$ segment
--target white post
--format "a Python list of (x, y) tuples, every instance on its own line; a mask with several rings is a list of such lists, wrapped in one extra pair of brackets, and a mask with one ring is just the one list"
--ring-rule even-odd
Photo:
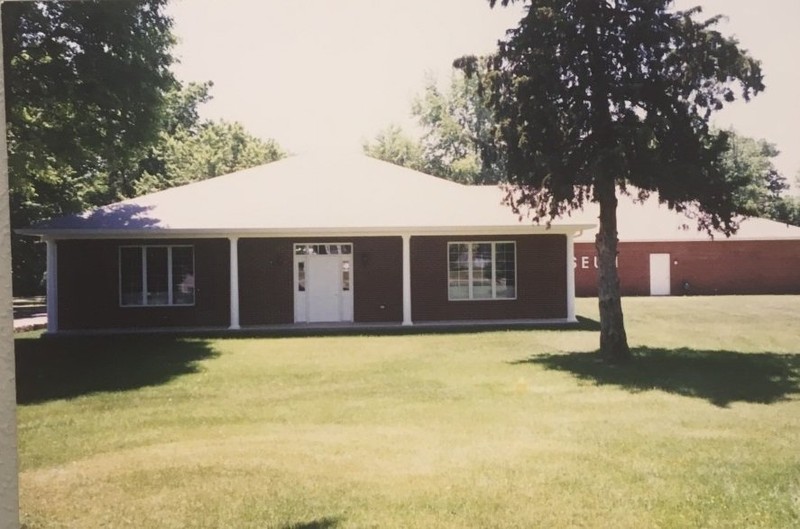
[(575, 277), (574, 254), (574, 237), (571, 233), (566, 235), (566, 274), (567, 282), (566, 286), (567, 304), (567, 318), (568, 322), (577, 322), (575, 311)]
[[(16, 529), (20, 528), (19, 515), (19, 497), (17, 451), (15, 365), (13, 331), (12, 276), (10, 239), (11, 235), (8, 192), (8, 167), (6, 129), (4, 68), (0, 65), (0, 529)], [(0, 56), (2, 56), (2, 31), (0, 31)]]
[(230, 325), (229, 329), (233, 330), (240, 329), (239, 316), (239, 283), (238, 250), (238, 237), (229, 237), (230, 245)]
[(410, 243), (410, 235), (404, 234), (402, 237), (403, 263), (402, 267), (403, 287), (403, 320), (402, 325), (412, 325), (411, 298), (411, 266)]
[(58, 266), (57, 253), (57, 242), (52, 239), (45, 239), (47, 251), (46, 270), (46, 297), (47, 333), (56, 333), (58, 330), (58, 277), (57, 270)]

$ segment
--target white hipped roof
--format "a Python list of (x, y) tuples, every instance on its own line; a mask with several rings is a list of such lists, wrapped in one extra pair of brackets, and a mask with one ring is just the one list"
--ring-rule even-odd
[[(257, 167), (116, 203), (77, 215), (58, 218), (18, 232), (26, 234), (59, 237), (100, 237), (202, 234), (258, 234), (389, 233), (481, 233), (521, 231), (528, 233), (577, 233), (576, 242), (594, 242), (599, 212), (597, 204), (588, 204), (581, 210), (554, 221), (549, 229), (517, 216), (503, 201), (506, 192), (495, 186), (467, 186), (361, 155), (318, 155), (292, 157)], [(654, 195), (641, 204), (621, 195), (618, 208), (619, 241), (710, 241), (709, 233), (698, 231), (696, 221), (661, 204)], [(717, 233), (714, 240), (765, 240), (800, 239), (800, 228), (764, 219), (752, 218), (743, 221), (738, 232), (729, 238)]]
[[(116, 203), (77, 215), (54, 219), (20, 233), (58, 237), (98, 237), (151, 235), (280, 233), (289, 234), (346, 232), (350, 233), (429, 232), (484, 232), (516, 230), (545, 233), (547, 229), (520, 218), (503, 203), (504, 192), (498, 188), (481, 189), (449, 181), (361, 155), (306, 155), (292, 157), (257, 167)], [(567, 221), (553, 224), (549, 232), (572, 233), (591, 227)]]
[[(697, 221), (682, 213), (669, 209), (666, 204), (660, 204), (656, 195), (652, 195), (642, 203), (636, 202), (630, 197), (622, 196), (618, 197), (618, 237), (621, 242), (690, 241), (709, 241), (713, 238), (705, 230), (698, 230)], [(742, 220), (736, 233), (728, 237), (721, 233), (715, 233), (713, 237), (715, 241), (734, 240), (800, 240), (800, 227), (790, 226), (783, 223), (761, 218), (748, 218)], [(576, 242), (595, 242), (599, 212), (599, 206), (593, 203), (587, 205), (583, 211), (573, 212), (572, 216), (561, 219), (567, 222), (596, 224), (593, 228), (586, 230), (575, 238)]]

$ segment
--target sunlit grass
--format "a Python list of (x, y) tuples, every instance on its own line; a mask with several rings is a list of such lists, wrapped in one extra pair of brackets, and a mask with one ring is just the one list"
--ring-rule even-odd
[[(547, 330), (393, 336), (223, 339), (111, 338), (58, 341), (19, 339), (21, 506), (27, 527), (235, 528), (488, 527), (792, 527), (800, 523), (800, 297), (625, 299), (629, 338), (638, 358), (631, 367), (607, 367), (590, 356), (597, 346), (597, 332)], [(596, 320), (595, 300), (579, 300), (578, 314)]]

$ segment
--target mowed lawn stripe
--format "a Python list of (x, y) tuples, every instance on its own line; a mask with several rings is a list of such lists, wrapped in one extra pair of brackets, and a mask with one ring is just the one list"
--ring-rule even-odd
[[(639, 356), (633, 366), (609, 367), (596, 361), (597, 332), (544, 330), (381, 336), (201, 339), (157, 337), (37, 340), (34, 335), (18, 339), (18, 353), (37, 363), (21, 361), (19, 423), (23, 522), (29, 527), (235, 527), (239, 528), (466, 527), (790, 527), (800, 524), (800, 323), (800, 296), (625, 299), (631, 343)], [(595, 300), (579, 300), (579, 315), (596, 321)]]

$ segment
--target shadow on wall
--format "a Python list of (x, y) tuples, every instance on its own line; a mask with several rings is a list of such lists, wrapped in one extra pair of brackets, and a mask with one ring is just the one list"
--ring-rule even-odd
[(714, 351), (703, 351), (686, 348), (671, 350), (641, 347), (634, 349), (634, 361), (625, 365), (610, 365), (600, 360), (597, 353), (577, 353), (537, 355), (513, 364), (537, 364), (549, 369), (569, 372), (579, 379), (599, 385), (615, 385), (631, 392), (658, 390), (689, 397), (704, 399), (716, 406), (727, 407), (733, 402), (742, 402), (768, 404), (798, 398), (800, 391), (800, 354), (754, 353), (744, 353), (720, 350)]
[(179, 376), (198, 372), (197, 362), (217, 355), (206, 341), (163, 337), (110, 337), (100, 337), (19, 339), (15, 341), (17, 392), (17, 402), (22, 405), (76, 397), (99, 392), (117, 392), (164, 384)]

